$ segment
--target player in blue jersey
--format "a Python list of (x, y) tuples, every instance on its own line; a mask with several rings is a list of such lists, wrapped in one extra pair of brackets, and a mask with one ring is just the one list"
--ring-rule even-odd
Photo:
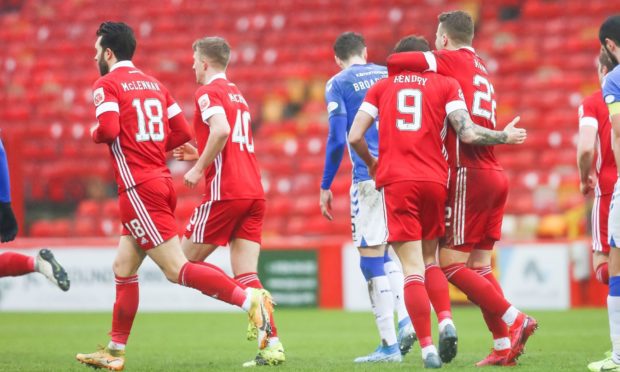
[[(608, 232), (610, 248), (608, 268), (609, 268), (609, 292), (607, 300), (611, 339), (612, 343), (612, 353), (608, 358), (588, 364), (589, 371), (613, 371), (620, 372), (620, 182), (616, 181), (611, 203), (608, 222)], [(608, 17), (599, 29), (599, 39), (602, 45), (602, 49), (615, 64), (615, 68), (604, 77), (602, 84), (602, 92), (604, 100), (608, 107), (612, 129), (612, 147), (616, 164), (620, 167), (620, 67), (618, 63), (620, 59), (620, 14)]]
[[(402, 358), (411, 348), (416, 339), (415, 333), (405, 306), (403, 292), (404, 279), (400, 266), (391, 259), (386, 248), (387, 228), (383, 217), (384, 211), (384, 203), (381, 193), (376, 190), (374, 182), (368, 173), (367, 167), (355, 152), (351, 150), (347, 141), (347, 136), (355, 116), (365, 96), (366, 92), (376, 81), (387, 77), (387, 68), (367, 62), (367, 51), (363, 37), (359, 34), (347, 31), (338, 37), (334, 45), (335, 61), (342, 70), (328, 81), (326, 87), (326, 100), (329, 117), (329, 134), (327, 139), (325, 164), (320, 193), (320, 204), (322, 213), (328, 220), (332, 221), (331, 206), (333, 197), (330, 187), (339, 167), (346, 146), (353, 164), (353, 180), (350, 192), (353, 241), (360, 253), (360, 267), (367, 282), (371, 304), (381, 339), (381, 345), (372, 353), (366, 356), (356, 358), (354, 362), (400, 362)], [(378, 132), (375, 125), (366, 134), (366, 140), (373, 156), (378, 156)], [(399, 325), (398, 337), (395, 332), (393, 316), (395, 307), (398, 315)]]
[[(69, 289), (70, 283), (65, 271), (55, 259), (51, 251), (47, 249), (40, 250), (37, 256), (33, 257), (13, 252), (8, 252), (0, 253), (0, 277), (25, 275), (34, 272), (38, 272), (42, 274), (54, 284), (64, 291)], [(0, 240), (2, 243), (9, 242), (15, 239), (18, 231), (18, 227), (16, 219), (11, 206), (10, 187), (10, 183), (8, 165), (6, 154), (2, 141), (0, 139)]]

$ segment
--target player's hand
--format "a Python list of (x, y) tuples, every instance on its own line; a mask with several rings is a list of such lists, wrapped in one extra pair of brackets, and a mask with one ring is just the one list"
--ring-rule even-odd
[(504, 129), (503, 132), (507, 134), (507, 139), (506, 144), (522, 144), (525, 140), (527, 136), (527, 131), (523, 128), (518, 128), (514, 126), (520, 121), (520, 116), (516, 116)]
[(581, 192), (584, 196), (589, 194), (594, 188), (597, 182), (597, 179), (595, 175), (589, 175), (587, 179), (588, 180), (582, 181), (580, 183), (580, 190)]
[(204, 170), (201, 170), (195, 167), (193, 167), (185, 174), (184, 179), (184, 181), (185, 185), (189, 188), (194, 188), (200, 181), (204, 176)]
[(94, 125), (90, 128), (90, 136), (93, 137), (95, 131), (98, 129), (99, 125), (98, 123)]
[(326, 190), (322, 189), (320, 191), (320, 206), (322, 215), (330, 221), (334, 220), (331, 214), (333, 195), (330, 189)]
[(369, 174), (372, 178), (375, 182), (376, 180), (376, 176), (378, 161), (378, 159), (374, 157), (372, 157), (371, 164), (368, 166)]
[(198, 151), (195, 147), (188, 143), (180, 146), (173, 150), (173, 157), (177, 160), (182, 161), (186, 161), (197, 160), (199, 157)]
[(10, 203), (0, 203), (0, 240), (2, 243), (9, 242), (15, 239), (17, 234), (18, 230), (17, 222), (12, 209)]

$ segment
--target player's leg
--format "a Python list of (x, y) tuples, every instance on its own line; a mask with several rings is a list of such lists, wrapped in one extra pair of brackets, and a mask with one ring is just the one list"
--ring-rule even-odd
[[(507, 326), (499, 316), (493, 315), (481, 308), (482, 313), (486, 324), (493, 337), (494, 343), (493, 351), (484, 359), (476, 364), (477, 366), (514, 364), (506, 359), (511, 348), (511, 344), (509, 334), (509, 330)], [(492, 250), (494, 242), (491, 241), (481, 245), (477, 245), (472, 251), (467, 263), (467, 266), (491, 283), (497, 292), (503, 296), (503, 292), (499, 283), (493, 273), (491, 265), (492, 257)]]
[(111, 339), (106, 347), (90, 354), (77, 354), (76, 359), (81, 363), (98, 368), (105, 368), (113, 370), (122, 370), (125, 362), (125, 347), (138, 309), (139, 297), (139, 288), (137, 272), (146, 254), (138, 245), (133, 237), (128, 235), (123, 235), (120, 240), (116, 256), (113, 265), (116, 287), (116, 298), (113, 309), (112, 320), (112, 328), (110, 332)]
[(20, 276), (35, 272), (39, 272), (54, 284), (64, 291), (68, 290), (70, 286), (70, 282), (67, 274), (64, 268), (58, 262), (51, 251), (47, 249), (43, 249), (38, 252), (37, 256), (33, 257), (14, 252), (7, 252), (0, 254), (0, 277), (11, 276)]
[(620, 205), (617, 204), (620, 197), (620, 184), (616, 183), (613, 196), (611, 200), (608, 222), (608, 231), (610, 248), (608, 265), (609, 273), (609, 291), (607, 301), (610, 335), (612, 346), (612, 353), (610, 357), (597, 362), (590, 363), (588, 367), (590, 371), (620, 371), (620, 248), (617, 246), (620, 245)]
[(389, 281), (393, 296), (398, 322), (398, 333), (397, 337), (401, 354), (404, 356), (409, 352), (417, 339), (416, 333), (409, 316), (404, 301), (404, 278), (400, 264), (394, 261), (390, 254), (390, 246), (388, 245), (385, 250), (384, 261), (384, 269)]
[(360, 269), (366, 281), (370, 302), (381, 341), (380, 346), (371, 354), (354, 359), (356, 363), (392, 361), (397, 363), (402, 359), (394, 325), (394, 302), (392, 289), (385, 271), (385, 242), (387, 231), (382, 205), (383, 205), (382, 194), (375, 189), (374, 181), (370, 180), (351, 184), (351, 208), (352, 228), (354, 243), (358, 248), (360, 255)]
[(609, 208), (611, 201), (611, 194), (595, 196), (591, 215), (592, 235), (592, 244), (593, 256), (592, 261), (597, 280), (602, 283), (607, 285), (609, 282), (609, 270), (608, 265), (610, 249), (608, 235), (608, 228)]
[(450, 302), (448, 281), (437, 263), (437, 239), (422, 240), (422, 245), (425, 267), (425, 284), (432, 305), (437, 317), (440, 333), (449, 325), (454, 326), (452, 319), (451, 306)]

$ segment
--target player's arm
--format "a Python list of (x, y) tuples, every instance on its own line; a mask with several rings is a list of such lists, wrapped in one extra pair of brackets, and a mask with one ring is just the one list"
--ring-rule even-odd
[(191, 140), (191, 134), (188, 123), (179, 106), (176, 102), (172, 101), (172, 104), (169, 105), (167, 109), (167, 113), (169, 121), (170, 133), (166, 145), (166, 151), (171, 151)]
[(515, 126), (520, 120), (520, 116), (514, 119), (501, 131), (491, 130), (473, 123), (467, 110), (463, 109), (459, 109), (451, 112), (448, 116), (449, 121), (461, 141), (468, 144), (479, 145), (514, 144), (520, 144), (524, 142), (526, 138), (526, 130), (522, 128), (516, 128)]
[(368, 167), (370, 175), (374, 178), (376, 171), (377, 160), (370, 152), (365, 137), (366, 132), (374, 122), (376, 115), (368, 112), (368, 110), (374, 108), (376, 111), (376, 107), (371, 107), (365, 102), (355, 116), (349, 135), (348, 139), (351, 146)]
[(347, 113), (343, 98), (338, 86), (332, 81), (328, 81), (326, 88), (326, 100), (329, 119), (329, 131), (327, 139), (323, 175), (320, 188), (320, 206), (322, 215), (331, 221), (333, 218), (331, 214), (333, 195), (330, 189), (332, 183), (337, 173), (343, 157), (347, 138)]
[(210, 127), (210, 131), (206, 145), (204, 150), (193, 167), (185, 175), (185, 185), (191, 188), (195, 187), (204, 176), (204, 170), (213, 162), (216, 157), (223, 149), (227, 142), (230, 131), (230, 127), (223, 109), (222, 112), (215, 113), (207, 119), (207, 123)]
[(579, 171), (580, 181), (580, 190), (585, 196), (593, 188), (595, 181), (591, 174), (593, 160), (595, 151), (596, 141), (596, 137), (598, 129), (598, 122), (596, 118), (592, 116), (584, 114), (584, 109), (586, 109), (586, 103), (580, 107), (579, 134), (577, 148), (577, 163)]
[(402, 52), (391, 54), (387, 59), (387, 63), (388, 73), (390, 76), (398, 74), (404, 71), (421, 72), (429, 71), (438, 72), (438, 61), (433, 52)]
[(612, 127), (612, 148), (616, 164), (620, 164), (620, 102), (616, 102), (608, 105), (610, 116), (610, 120)]
[(15, 236), (17, 235), (18, 229), (17, 222), (11, 206), (10, 189), (10, 181), (7, 156), (2, 142), (0, 139), (0, 241), (4, 243), (14, 240)]
[(95, 85), (93, 92), (93, 98), (96, 109), (97, 124), (91, 128), (90, 132), (92, 138), (95, 143), (112, 143), (120, 133), (120, 113), (118, 101), (112, 87), (107, 83), (103, 81), (98, 81)]

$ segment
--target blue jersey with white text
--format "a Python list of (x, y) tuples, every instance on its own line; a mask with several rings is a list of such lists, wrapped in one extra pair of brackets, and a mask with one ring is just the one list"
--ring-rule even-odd
[[(327, 82), (325, 96), (329, 118), (329, 134), (326, 147), (326, 155), (324, 172), (321, 189), (329, 189), (340, 164), (344, 150), (345, 144), (348, 149), (353, 166), (353, 182), (356, 183), (372, 179), (365, 164), (357, 154), (351, 150), (347, 140), (347, 136), (350, 130), (356, 114), (365, 97), (367, 90), (377, 81), (388, 76), (386, 67), (369, 63), (362, 65), (356, 64), (349, 67), (334, 76)], [(378, 132), (376, 123), (364, 134), (371, 154), (376, 157), (378, 156)]]
[(607, 105), (609, 109), (610, 117), (616, 114), (620, 114), (620, 65), (618, 65), (610, 72), (604, 77), (602, 85), (602, 92), (604, 100)]

